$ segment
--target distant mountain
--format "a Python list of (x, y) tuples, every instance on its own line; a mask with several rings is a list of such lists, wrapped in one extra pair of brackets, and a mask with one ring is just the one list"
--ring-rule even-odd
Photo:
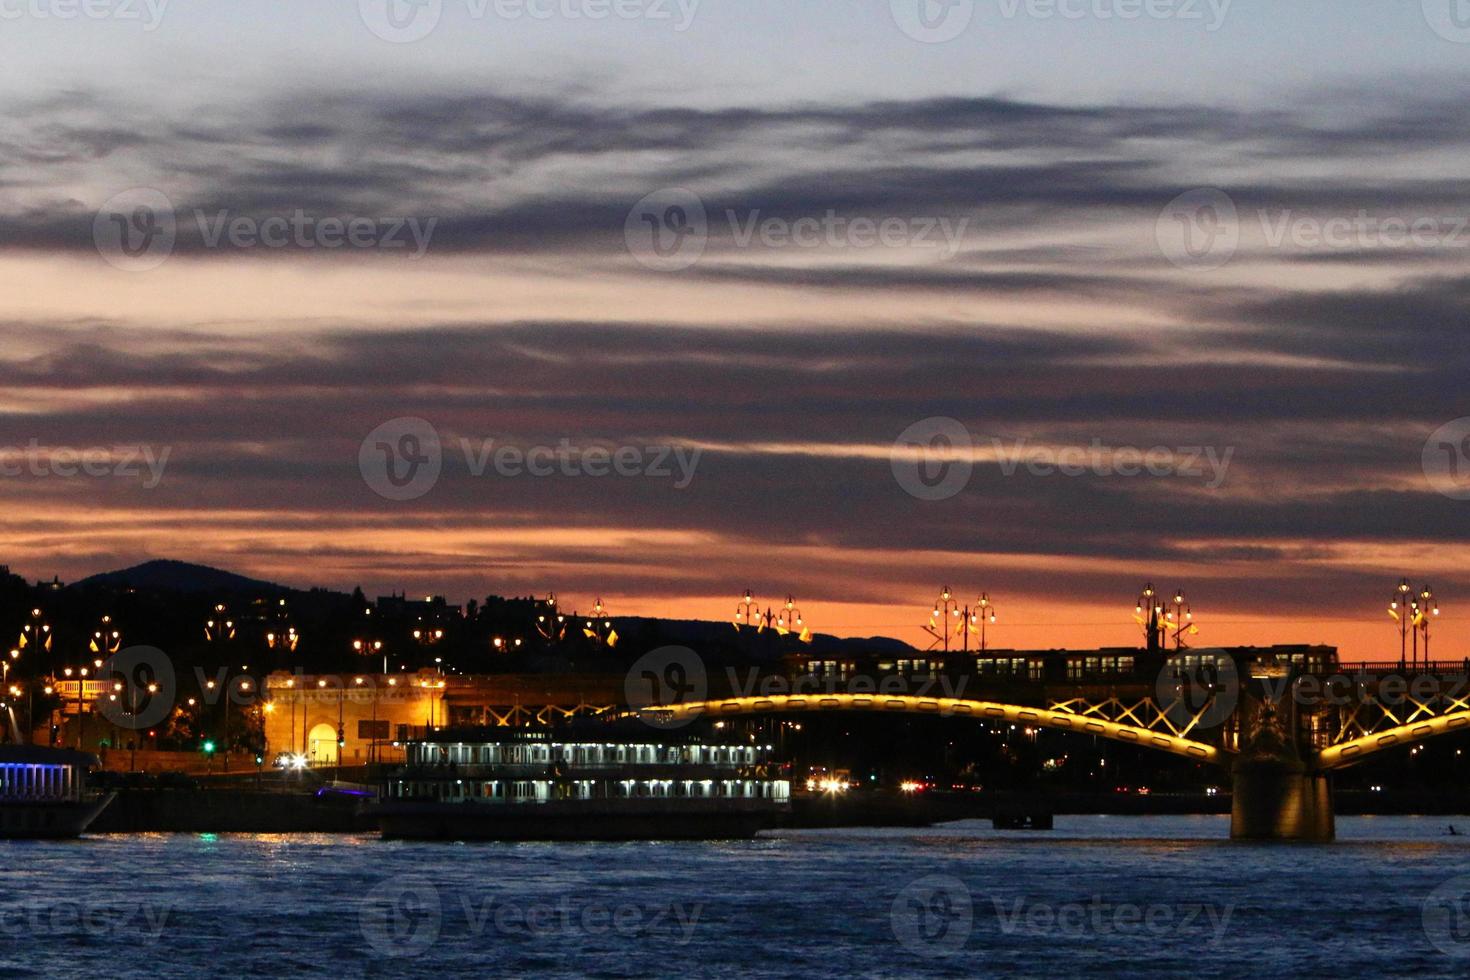
[(191, 593), (276, 593), (294, 591), (286, 587), (250, 578), (212, 567), (172, 560), (152, 560), (129, 568), (95, 575), (73, 583), (72, 587), (131, 587), (139, 589)]

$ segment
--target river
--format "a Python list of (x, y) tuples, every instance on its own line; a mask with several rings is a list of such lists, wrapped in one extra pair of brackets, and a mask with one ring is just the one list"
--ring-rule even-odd
[(0, 977), (398, 976), (1038, 976), (1367, 976), (1463, 977), (1470, 972), (1470, 837), (1445, 836), (1449, 822), (1470, 832), (1470, 818), (1340, 817), (1335, 845), (1238, 844), (1228, 841), (1228, 817), (1069, 817), (1048, 833), (998, 832), (972, 820), (929, 829), (788, 831), (744, 842), (599, 844), (435, 844), (380, 841), (369, 835), (100, 835), (74, 842), (0, 842)]

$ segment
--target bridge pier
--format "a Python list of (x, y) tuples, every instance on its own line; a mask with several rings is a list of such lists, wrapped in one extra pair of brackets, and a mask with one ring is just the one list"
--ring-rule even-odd
[(1315, 842), (1332, 842), (1335, 838), (1335, 824), (1330, 776), (1324, 773), (1311, 773), (1282, 760), (1239, 762), (1233, 770), (1233, 789), (1231, 838), (1238, 840), (1269, 840)]

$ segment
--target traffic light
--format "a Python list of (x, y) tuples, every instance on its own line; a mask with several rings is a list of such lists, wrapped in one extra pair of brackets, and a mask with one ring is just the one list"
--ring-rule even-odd
[(215, 751), (216, 746), (213, 740), (207, 740), (203, 743), (202, 748), (203, 752), (207, 755), (212, 755)]
[(345, 734), (343, 729), (340, 725), (337, 731), (337, 742), (339, 749), (345, 747)]

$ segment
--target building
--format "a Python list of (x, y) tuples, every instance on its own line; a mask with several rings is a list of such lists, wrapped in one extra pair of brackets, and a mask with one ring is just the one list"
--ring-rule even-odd
[(429, 668), (412, 674), (306, 675), (277, 672), (266, 678), (265, 727), (267, 751), (273, 758), (283, 753), (304, 757), (309, 765), (356, 765), (402, 761), (404, 744), (444, 728), (547, 725), (574, 717), (601, 714), (615, 708), (623, 699), (624, 675), (587, 674), (445, 676)]

